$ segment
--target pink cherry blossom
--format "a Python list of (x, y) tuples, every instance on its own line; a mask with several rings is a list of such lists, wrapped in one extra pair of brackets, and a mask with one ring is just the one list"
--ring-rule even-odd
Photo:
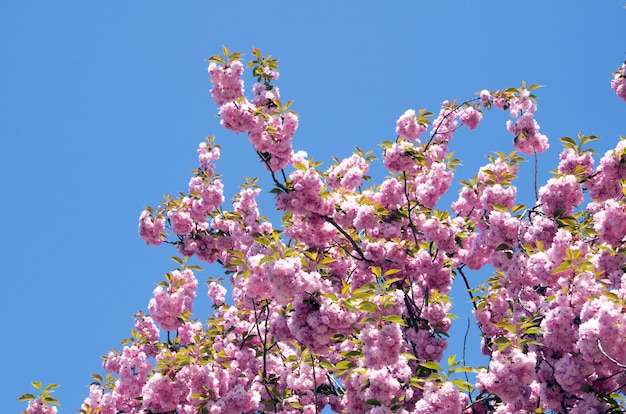
[(467, 107), (459, 112), (458, 119), (471, 130), (476, 129), (479, 123), (482, 118), (482, 113), (478, 111), (472, 107)]
[(413, 109), (409, 109), (397, 120), (396, 125), (396, 133), (401, 137), (411, 141), (416, 140), (422, 133), (426, 131), (427, 127), (426, 125), (420, 124), (418, 119)]
[(552, 217), (557, 216), (568, 216), (572, 215), (574, 207), (581, 203), (583, 199), (582, 187), (575, 176), (571, 175), (566, 175), (558, 178), (551, 178), (546, 185), (539, 190), (539, 202), (541, 210), (547, 215)]
[(161, 234), (165, 227), (165, 220), (162, 218), (153, 216), (150, 211), (145, 210), (140, 214), (139, 227), (139, 236), (149, 245), (160, 245), (162, 242)]
[[(275, 226), (261, 209), (259, 181), (248, 178), (229, 206), (224, 206), (224, 186), (216, 170), (221, 151), (211, 137), (197, 148), (198, 164), (185, 193), (169, 197), (157, 208), (146, 207), (139, 218), (139, 235), (149, 244), (171, 244), (184, 258), (173, 257), (179, 265), (157, 285), (148, 304), (149, 315), (137, 312), (131, 338), (103, 358), (104, 378), (96, 376), (82, 407), (85, 412), (118, 413), (316, 413), (330, 410), (352, 413), (433, 413), (622, 412), (624, 404), (612, 398), (625, 387), (626, 335), (626, 285), (624, 243), (626, 232), (623, 183), (626, 178), (626, 139), (604, 154), (595, 170), (593, 155), (568, 138), (554, 173), (527, 207), (519, 205), (513, 181), (520, 173), (521, 154), (535, 154), (548, 148), (547, 137), (539, 132), (533, 86), (480, 92), (478, 97), (459, 104), (445, 100), (432, 126), (428, 143), (417, 140), (427, 129), (427, 112), (408, 110), (396, 121), (396, 142), (385, 142), (382, 165), (389, 174), (381, 182), (362, 189), (373, 159), (360, 151), (323, 170), (303, 151), (294, 152), (292, 144), (300, 119), (279, 100), (277, 61), (253, 48), (253, 76), (257, 78), (250, 100), (244, 95), (240, 54), (229, 55), (213, 58), (209, 70), (223, 128), (247, 135), (273, 186), (282, 226)], [(498, 153), (471, 178), (464, 181), (449, 211), (437, 205), (452, 185), (454, 160), (447, 145), (460, 123), (474, 130), (492, 107), (508, 111), (507, 130), (515, 136), (513, 153)], [(453, 358), (448, 374), (442, 361), (452, 333), (452, 283), (467, 287), (481, 338), (480, 350), (489, 357), (488, 367), (477, 372), (472, 399), (460, 387)], [(195, 259), (222, 266), (230, 285), (209, 278), (207, 296), (196, 297)], [(39, 399), (27, 393), (28, 413), (54, 413), (44, 392)], [(622, 99), (626, 64), (614, 75), (613, 89)], [(193, 317), (194, 301), (213, 312), (204, 324)], [(486, 281), (475, 271), (487, 266), (494, 272)]]
[(243, 64), (239, 61), (235, 61), (225, 65), (218, 65), (212, 62), (207, 69), (214, 85), (211, 90), (211, 94), (215, 102), (221, 106), (229, 102), (234, 101), (243, 96), (243, 89), (244, 83), (241, 77), (243, 70)]
[(614, 77), (611, 81), (611, 87), (618, 97), (619, 97), (626, 102), (626, 62), (614, 73)]
[(29, 400), (28, 406), (26, 410), (26, 414), (57, 414), (57, 407), (49, 405), (40, 400)]

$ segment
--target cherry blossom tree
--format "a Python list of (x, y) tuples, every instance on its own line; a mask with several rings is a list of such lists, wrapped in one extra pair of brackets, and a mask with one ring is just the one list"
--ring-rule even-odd
[[(537, 191), (533, 205), (518, 204), (515, 183), (522, 162), (548, 149), (548, 138), (539, 131), (534, 85), (477, 93), (477, 97), (461, 102), (445, 100), (437, 113), (409, 109), (397, 119), (395, 140), (383, 142), (382, 163), (390, 174), (376, 185), (368, 174), (374, 155), (360, 150), (325, 169), (305, 152), (292, 150), (299, 118), (277, 88), (279, 62), (255, 49), (246, 67), (241, 54), (224, 48), (223, 55), (210, 57), (211, 94), (225, 129), (246, 135), (272, 180), (276, 207), (283, 215), (278, 227), (259, 212), (257, 201), (261, 191), (255, 178), (247, 180), (228, 208), (224, 203), (223, 186), (215, 163), (221, 150), (213, 136), (198, 146), (198, 163), (186, 191), (140, 214), (139, 234), (148, 245), (170, 244), (176, 251), (175, 266), (157, 286), (145, 310), (136, 313), (133, 335), (103, 359), (104, 376), (96, 373), (80, 413), (318, 413), (325, 409), (349, 413), (591, 413), (622, 412), (626, 379), (626, 272), (626, 214), (623, 183), (626, 178), (626, 136), (596, 162), (589, 145), (597, 136), (561, 137), (564, 148), (553, 176)], [(490, 156), (473, 178), (463, 181), (457, 199), (448, 206), (441, 206), (440, 198), (449, 190), (458, 161), (447, 148), (459, 127), (474, 130), (492, 109), (509, 113), (506, 129), (512, 136), (513, 151)], [(490, 359), (487, 367), (468, 367), (454, 356), (445, 358), (453, 309), (449, 294), (454, 279), (466, 286), (482, 336), (481, 350)], [(206, 291), (214, 313), (205, 323), (194, 318), (194, 306), (210, 306), (197, 297), (199, 268), (191, 259), (221, 266), (231, 283), (209, 277)], [(41, 395), (24, 394), (20, 399), (28, 402), (27, 413), (56, 413), (53, 385), (33, 384)], [(626, 102), (626, 63), (615, 72), (610, 87)], [(492, 277), (474, 287), (466, 275), (488, 265), (496, 269)], [(245, 95), (243, 76), (247, 67), (255, 79), (250, 98)], [(465, 374), (475, 374), (475, 384)]]

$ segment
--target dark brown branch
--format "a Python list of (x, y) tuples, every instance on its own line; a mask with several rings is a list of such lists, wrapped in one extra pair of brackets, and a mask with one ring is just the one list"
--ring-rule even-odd
[[(426, 145), (424, 149), (424, 151), (426, 151), (434, 139), (437, 134), (440, 127), (446, 119), (447, 118), (460, 109), (466, 104), (470, 104), (469, 103), (480, 99), (478, 96), (477, 98), (473, 98), (464, 102), (459, 105), (457, 105), (445, 115), (443, 117), (435, 130), (434, 130), (430, 139)], [(455, 131), (458, 129), (456, 127)]]
[(462, 277), (463, 280), (465, 284), (466, 288), (471, 300), (473, 306), (476, 311), (478, 310), (472, 293), (470, 284), (469, 283), (467, 278), (463, 272), (461, 267), (458, 267), (457, 270)]
[(621, 368), (626, 368), (626, 365), (624, 364), (619, 363), (619, 362), (607, 354), (604, 350), (601, 344), (600, 338), (598, 338), (597, 342), (600, 352), (608, 359), (615, 364)]
[(371, 262), (366, 259), (360, 247), (352, 237), (337, 223), (330, 217), (326, 216), (322, 216), (324, 220), (332, 225), (345, 237), (346, 237), (354, 249), (358, 254), (361, 260)]
[(417, 236), (417, 230), (415, 225), (412, 220), (411, 211), (412, 213), (411, 203), (408, 191), (407, 176), (405, 170), (401, 173), (403, 174), (404, 184), (404, 191), (405, 197), (407, 201), (407, 210), (408, 214), (409, 226), (411, 229), (416, 247), (417, 247), (418, 243)]

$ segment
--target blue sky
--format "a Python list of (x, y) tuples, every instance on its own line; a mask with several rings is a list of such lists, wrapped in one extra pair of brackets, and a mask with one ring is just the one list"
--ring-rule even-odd
[[(62, 401), (61, 412), (75, 412), (87, 394), (91, 373), (102, 373), (100, 357), (129, 335), (133, 314), (146, 307), (154, 287), (173, 266), (173, 249), (148, 247), (137, 236), (137, 218), (146, 204), (157, 205), (165, 194), (186, 190), (191, 170), (196, 167), (196, 145), (208, 135), (216, 135), (223, 155), (218, 164), (230, 198), (245, 176), (261, 176), (261, 184), (270, 184), (244, 137), (222, 131), (212, 102), (205, 58), (221, 52), (222, 44), (249, 55), (253, 45), (281, 60), (280, 90), (284, 100), (293, 99), (301, 124), (293, 146), (328, 164), (331, 156), (348, 157), (355, 145), (380, 155), (379, 141), (394, 139), (395, 119), (408, 108), (437, 110), (444, 99), (473, 97), (475, 91), (519, 86), (522, 80), (540, 84), (537, 119), (553, 147), (539, 158), (542, 182), (558, 160), (559, 137), (581, 132), (602, 137), (595, 146), (602, 154), (626, 133), (626, 107), (609, 88), (610, 75), (626, 57), (626, 12), (623, 1), (428, 1), (273, 2), (269, 4), (240, 1), (59, 1), (3, 0), (0, 4), (0, 174), (4, 216), (1, 242), (3, 297), (0, 304), (3, 325), (4, 367), (0, 382), (2, 412), (17, 412), (26, 406), (14, 400), (35, 380), (62, 384), (55, 395)], [(458, 133), (451, 147), (464, 162), (454, 181), (472, 177), (487, 153), (512, 150), (511, 136), (505, 131), (503, 114), (488, 113), (478, 131)], [(532, 165), (528, 162), (518, 183), (520, 196), (528, 201), (532, 193)], [(461, 317), (451, 351), (460, 354), (466, 320)], [(202, 284), (196, 309), (201, 317), (209, 304)], [(455, 289), (459, 315), (467, 312), (467, 297)], [(262, 209), (268, 215), (274, 210), (270, 196), (262, 198)], [(488, 274), (469, 274), (472, 285), (478, 285)], [(218, 268), (210, 268), (197, 277), (220, 276)], [(468, 354), (476, 354), (477, 343), (468, 345)]]

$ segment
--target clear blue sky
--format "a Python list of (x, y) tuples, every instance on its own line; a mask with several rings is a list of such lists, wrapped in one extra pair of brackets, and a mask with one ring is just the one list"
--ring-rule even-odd
[[(62, 402), (61, 412), (74, 412), (86, 396), (91, 373), (102, 373), (100, 357), (129, 335), (135, 311), (146, 308), (154, 286), (172, 266), (173, 249), (148, 247), (137, 237), (137, 219), (145, 204), (158, 204), (164, 194), (186, 189), (191, 170), (196, 167), (195, 147), (205, 136), (216, 134), (224, 154), (218, 165), (230, 197), (245, 175), (266, 177), (244, 138), (220, 130), (204, 59), (221, 51), (221, 45), (249, 54), (253, 45), (281, 60), (280, 90), (284, 100), (292, 99), (301, 121), (294, 145), (328, 164), (331, 155), (349, 156), (354, 145), (380, 153), (378, 141), (394, 139), (395, 119), (408, 108), (438, 110), (442, 99), (471, 98), (476, 91), (517, 86), (523, 81), (545, 85), (539, 92), (538, 120), (553, 149), (539, 157), (543, 182), (557, 162), (560, 136), (575, 136), (580, 131), (601, 136), (600, 153), (613, 146), (620, 135), (626, 135), (626, 106), (608, 88), (611, 74), (626, 57), (626, 11), (622, 0), (590, 2), (557, 0), (503, 1), (372, 1), (260, 2), (191, 0), (74, 1), (3, 0), (0, 4), (0, 191), (4, 216), (1, 243), (3, 293), (0, 308), (3, 325), (4, 363), (0, 383), (0, 411), (17, 412), (26, 406), (14, 400), (35, 380), (62, 384), (56, 395)], [(452, 147), (465, 164), (454, 181), (472, 177), (487, 153), (512, 150), (511, 136), (505, 131), (503, 114), (492, 113), (477, 131), (458, 133)], [(529, 163), (519, 191), (527, 200), (532, 193)], [(202, 316), (208, 304), (202, 283), (196, 308)], [(467, 311), (466, 295), (456, 290), (460, 315)], [(453, 338), (452, 351), (461, 354), (462, 335)], [(479, 284), (486, 274), (469, 274), (473, 286)], [(267, 195), (262, 208), (269, 215), (274, 209)], [(218, 269), (210, 269), (197, 277), (220, 276)], [(466, 321), (461, 318), (459, 330), (462, 334)], [(475, 342), (467, 352), (475, 353)]]

